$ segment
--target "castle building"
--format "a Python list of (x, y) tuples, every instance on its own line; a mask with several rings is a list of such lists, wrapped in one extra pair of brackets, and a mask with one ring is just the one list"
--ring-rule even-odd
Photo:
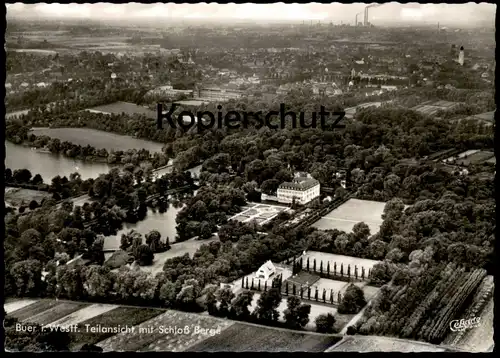
[(281, 184), (278, 188), (277, 192), (278, 202), (287, 204), (292, 203), (294, 199), (298, 203), (303, 205), (320, 196), (320, 183), (316, 180), (310, 176), (308, 177), (296, 177), (290, 182), (285, 182)]

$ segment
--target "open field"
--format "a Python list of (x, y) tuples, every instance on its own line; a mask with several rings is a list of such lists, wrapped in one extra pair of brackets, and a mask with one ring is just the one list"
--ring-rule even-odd
[(252, 204), (244, 206), (242, 211), (229, 219), (230, 220), (236, 220), (242, 222), (249, 222), (255, 220), (259, 224), (263, 224), (271, 220), (281, 212), (287, 212), (291, 210), (290, 208), (283, 206), (264, 204)]
[(319, 276), (305, 271), (301, 271), (296, 275), (291, 277), (287, 280), (291, 285), (295, 284), (298, 288), (299, 286), (308, 287), (315, 284), (316, 284), (321, 280)]
[(126, 326), (131, 327), (150, 319), (163, 313), (164, 310), (150, 308), (152, 309), (145, 308), (119, 307), (105, 313), (82, 322), (78, 324), (80, 332), (76, 333), (72, 333), (72, 340), (75, 347), (86, 343), (91, 344), (95, 344), (108, 338), (114, 335), (114, 333), (102, 332), (96, 332), (86, 331), (86, 327), (87, 323), (91, 327), (98, 327), (99, 324), (103, 327), (111, 327)]
[(4, 304), (4, 309), (7, 314), (9, 314), (15, 311), (19, 310), (36, 302), (37, 302), (37, 300), (29, 299), (22, 299), (13, 301)]
[(236, 323), (218, 335), (211, 337), (196, 345), (188, 349), (188, 351), (207, 352), (239, 352), (248, 351), (257, 352), (261, 351), (272, 352), (291, 352), (295, 351), (322, 352), (329, 347), (338, 341), (339, 337), (315, 334), (295, 332), (288, 330), (262, 327), (238, 323)]
[(218, 240), (217, 238), (214, 238), (206, 240), (198, 240), (192, 239), (182, 242), (171, 245), (171, 249), (165, 252), (161, 253), (154, 253), (154, 260), (152, 266), (144, 266), (140, 267), (142, 271), (148, 272), (155, 276), (158, 273), (163, 271), (164, 264), (168, 259), (173, 258), (178, 256), (182, 256), (187, 253), (192, 257), (197, 250), (203, 245)]
[(406, 353), (415, 352), (443, 352), (446, 350), (440, 347), (421, 342), (396, 339), (388, 337), (362, 336), (347, 336), (339, 343), (333, 347), (324, 352), (408, 352)]
[(472, 164), (478, 164), (486, 161), (489, 159), (494, 158), (495, 154), (493, 152), (485, 151), (479, 151), (477, 152), (467, 156), (467, 158), (462, 158), (456, 161), (457, 164), (466, 166)]
[(82, 308), (70, 314), (65, 316), (58, 320), (50, 323), (55, 326), (62, 326), (75, 325), (110, 311), (118, 307), (119, 306), (114, 305), (94, 304)]
[(312, 225), (311, 226), (321, 230), (336, 229), (346, 232), (351, 232), (354, 225), (360, 222), (363, 222), (369, 226), (371, 235), (372, 235), (378, 232), (383, 221), (381, 217), (386, 203), (373, 201), (354, 199), (350, 199), (339, 207), (326, 215)]
[(423, 114), (426, 114), (431, 116), (436, 114), (438, 111), (443, 110), (443, 111), (450, 110), (459, 105), (459, 104), (460, 103), (441, 100), (433, 101), (432, 100), (420, 104), (416, 106), (411, 108), (413, 110), (419, 112)]
[(28, 318), (29, 322), (38, 324), (42, 325), (46, 325), (56, 321), (89, 305), (88, 304), (75, 302), (61, 302), (61, 303), (32, 317)]
[(307, 251), (305, 256), (302, 256), (303, 264), (304, 269), (307, 264), (307, 257), (310, 261), (310, 269), (312, 269), (314, 259), (316, 259), (316, 269), (319, 270), (319, 266), (321, 261), (323, 261), (323, 269), (326, 273), (327, 262), (330, 262), (330, 272), (333, 272), (334, 268), (334, 263), (337, 262), (337, 273), (341, 272), (340, 271), (341, 264), (345, 265), (344, 266), (344, 275), (346, 275), (348, 265), (351, 265), (351, 274), (352, 276), (354, 273), (355, 264), (358, 268), (358, 274), (361, 275), (361, 267), (365, 267), (365, 273), (368, 274), (368, 270), (372, 268), (376, 264), (380, 262), (376, 260), (365, 259), (349, 256), (333, 254), (315, 251)]
[[(21, 206), (23, 203), (27, 205), (33, 200), (37, 201), (39, 205), (44, 198), (51, 198), (52, 196), (50, 193), (42, 191), (21, 188), (17, 188), (5, 187), (5, 193), (4, 200), (11, 205), (17, 207)], [(49, 178), (44, 178), (45, 180)]]
[[(345, 292), (345, 288), (347, 287), (349, 283), (340, 281), (333, 280), (329, 279), (322, 278), (319, 280), (314, 284), (313, 284), (311, 288), (315, 290), (317, 287), (320, 293), (321, 293), (325, 288), (327, 292), (330, 292), (330, 290), (333, 290), (335, 295), (339, 292)], [(335, 299), (336, 301), (336, 296)]]
[[(169, 351), (173, 352), (182, 351), (194, 344), (204, 339), (209, 337), (208, 331), (200, 331), (200, 329), (207, 330), (213, 329), (214, 334), (218, 331), (222, 331), (227, 327), (231, 325), (232, 321), (219, 320), (210, 316), (203, 316), (184, 312), (172, 311), (166, 311), (166, 312), (135, 327), (133, 332), (124, 332), (113, 336), (97, 344), (105, 351)], [(173, 331), (175, 328), (184, 330), (187, 326), (189, 331), (180, 333)], [(146, 330), (151, 327), (153, 330)]]
[(39, 314), (56, 306), (59, 305), (59, 302), (52, 300), (40, 300), (36, 302), (26, 306), (18, 310), (11, 312), (11, 315), (16, 318), (20, 321), (25, 321), (30, 319), (34, 316)]
[(162, 144), (130, 137), (87, 128), (33, 128), (31, 132), (37, 136), (44, 135), (64, 141), (66, 141), (83, 146), (89, 145), (97, 149), (116, 150), (126, 151), (130, 149), (139, 149), (143, 148), (148, 150), (151, 152), (160, 152), (162, 148)]
[(480, 151), (481, 150), (475, 149), (473, 150), (467, 150), (469, 151), (462, 152), (457, 155), (449, 157), (443, 160), (443, 162), (450, 162), (454, 160), (461, 159), (467, 156), (469, 156), (476, 153)]
[(119, 115), (123, 113), (130, 115), (139, 114), (147, 116), (148, 118), (155, 119), (158, 117), (156, 111), (151, 110), (142, 106), (139, 106), (133, 103), (125, 102), (116, 102), (110, 104), (89, 108), (88, 110), (101, 112), (102, 113), (115, 114)]
[(32, 53), (44, 55), (50, 56), (48, 55), (56, 55), (57, 53), (58, 52), (53, 50), (37, 49), (16, 49), (11, 51), (22, 53)]

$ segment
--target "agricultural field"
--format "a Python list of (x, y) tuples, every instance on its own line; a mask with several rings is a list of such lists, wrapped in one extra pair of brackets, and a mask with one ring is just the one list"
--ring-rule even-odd
[(44, 198), (51, 198), (52, 196), (50, 193), (42, 191), (21, 188), (17, 188), (5, 187), (5, 193), (4, 200), (10, 205), (15, 207), (19, 207), (23, 205), (27, 205), (33, 200), (37, 201), (39, 205)]
[(40, 300), (36, 302), (19, 309), (15, 311), (11, 312), (11, 315), (16, 318), (20, 321), (26, 321), (39, 314), (51, 309), (52, 308), (57, 306), (61, 303), (53, 300)]
[(443, 110), (443, 111), (450, 110), (459, 105), (459, 103), (455, 102), (446, 101), (442, 100), (437, 100), (439, 101), (428, 101), (411, 108), (412, 110), (431, 116), (435, 115), (438, 111)]
[(351, 267), (351, 274), (354, 274), (354, 269), (357, 265), (359, 275), (361, 275), (361, 267), (364, 267), (367, 275), (369, 269), (372, 269), (375, 264), (379, 263), (379, 261), (342, 255), (333, 254), (315, 251), (307, 251), (305, 255), (301, 257), (303, 261), (303, 267), (305, 268), (307, 264), (307, 260), (309, 257), (310, 265), (310, 269), (312, 269), (314, 259), (316, 259), (316, 269), (319, 270), (319, 266), (321, 261), (323, 261), (323, 269), (326, 273), (327, 263), (328, 261), (330, 264), (330, 272), (333, 272), (335, 261), (337, 264), (337, 272), (339, 272), (342, 263), (344, 266), (344, 275), (346, 275), (348, 265), (352, 266)]
[(313, 224), (311, 226), (321, 230), (330, 230), (337, 229), (346, 232), (351, 232), (356, 223), (363, 222), (369, 226), (371, 235), (375, 234), (378, 232), (383, 221), (381, 216), (386, 203), (373, 201), (354, 199), (350, 199), (339, 207), (329, 213)]
[(480, 317), (480, 321), (478, 326), (464, 331), (460, 331), (450, 332), (446, 337), (442, 343), (443, 345), (456, 347), (470, 351), (477, 352), (485, 352), (494, 345), (493, 338), (493, 307), (494, 279), (491, 275), (485, 277), (474, 294), (474, 296), (464, 313), (456, 319), (468, 319), (476, 317)]
[(141, 323), (163, 313), (165, 311), (160, 309), (146, 308), (119, 307), (112, 310), (79, 323), (78, 326), (80, 332), (76, 333), (72, 333), (73, 348), (76, 348), (86, 343), (91, 344), (95, 344), (108, 338), (114, 335), (114, 333), (108, 332), (87, 332), (85, 326), (87, 324), (91, 327), (96, 327), (100, 325), (103, 327), (118, 327), (120, 324), (122, 327), (126, 325), (130, 327)]
[(61, 303), (53, 307), (42, 312), (27, 319), (29, 322), (42, 325), (46, 325), (56, 321), (89, 305), (88, 304), (75, 302), (61, 302)]
[(147, 117), (152, 119), (156, 119), (157, 115), (156, 111), (151, 110), (142, 106), (139, 106), (133, 103), (125, 102), (117, 102), (109, 104), (93, 107), (87, 110), (97, 112), (108, 114), (120, 114), (124, 113), (131, 116), (135, 114), (145, 115)]
[(276, 216), (281, 212), (287, 212), (291, 210), (290, 208), (282, 206), (265, 204), (249, 204), (244, 207), (242, 211), (229, 219), (230, 220), (236, 220), (242, 222), (249, 222), (255, 220), (259, 224), (264, 224), (272, 219)]
[(37, 300), (29, 299), (22, 299), (18, 300), (12, 301), (4, 303), (4, 309), (7, 314), (9, 314), (13, 312), (37, 302)]
[(492, 297), (480, 315), (480, 322), (478, 327), (472, 328), (468, 331), (460, 341), (457, 347), (473, 352), (484, 352), (491, 351), (494, 345), (494, 325), (493, 327), (494, 319), (494, 300)]
[(75, 325), (110, 311), (120, 306), (116, 305), (95, 304), (91, 305), (87, 305), (87, 306), (61, 318), (61, 319), (51, 322), (52, 325), (57, 326), (64, 326)]
[(347, 336), (342, 341), (326, 351), (327, 352), (403, 352), (407, 353), (420, 352), (443, 352), (446, 350), (440, 347), (425, 343), (414, 341), (395, 339), (396, 338), (368, 336), (366, 337), (360, 336)]
[(139, 149), (143, 148), (148, 150), (151, 152), (160, 152), (162, 148), (162, 144), (107, 132), (86, 128), (35, 128), (30, 132), (38, 136), (45, 135), (50, 137), (59, 139), (61, 141), (66, 141), (83, 146), (89, 145), (97, 149), (105, 149), (109, 151), (113, 150), (117, 151), (118, 150), (126, 151), (130, 149)]
[[(209, 331), (213, 334), (220, 334), (223, 330), (234, 323), (234, 322), (217, 319), (210, 316), (203, 316), (184, 312), (170, 311), (166, 312), (135, 327), (132, 333), (126, 332), (120, 333), (109, 338), (99, 343), (98, 346), (102, 347), (104, 351), (165, 351), (176, 352), (185, 350), (185, 349), (210, 336)], [(188, 327), (188, 333), (178, 333), (170, 331), (170, 329), (184, 329)], [(154, 328), (152, 332), (145, 329), (150, 328)], [(200, 328), (208, 331), (199, 331)]]
[(296, 332), (289, 330), (263, 327), (246, 324), (236, 323), (225, 330), (219, 335), (205, 339), (205, 340), (188, 349), (188, 351), (195, 352), (245, 352), (249, 351), (256, 352), (260, 351), (273, 352), (291, 352), (295, 351), (322, 352), (329, 347), (336, 343), (341, 338), (333, 336)]

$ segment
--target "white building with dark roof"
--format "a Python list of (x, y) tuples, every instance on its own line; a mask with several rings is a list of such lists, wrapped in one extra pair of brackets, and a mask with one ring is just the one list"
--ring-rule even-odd
[(283, 203), (292, 203), (294, 198), (296, 202), (303, 205), (320, 196), (320, 182), (309, 176), (307, 177), (296, 177), (290, 182), (285, 182), (281, 184), (278, 188), (277, 192), (278, 202)]
[(256, 274), (256, 278), (261, 279), (267, 280), (276, 272), (276, 268), (273, 263), (269, 260), (263, 264), (259, 269)]

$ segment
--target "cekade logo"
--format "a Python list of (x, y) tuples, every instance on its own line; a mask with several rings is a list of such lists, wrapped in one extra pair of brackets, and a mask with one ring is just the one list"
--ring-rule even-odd
[(455, 332), (458, 331), (464, 331), (467, 329), (478, 327), (480, 322), (480, 317), (475, 317), (465, 320), (466, 319), (456, 320), (452, 320), (450, 323), (450, 329)]

